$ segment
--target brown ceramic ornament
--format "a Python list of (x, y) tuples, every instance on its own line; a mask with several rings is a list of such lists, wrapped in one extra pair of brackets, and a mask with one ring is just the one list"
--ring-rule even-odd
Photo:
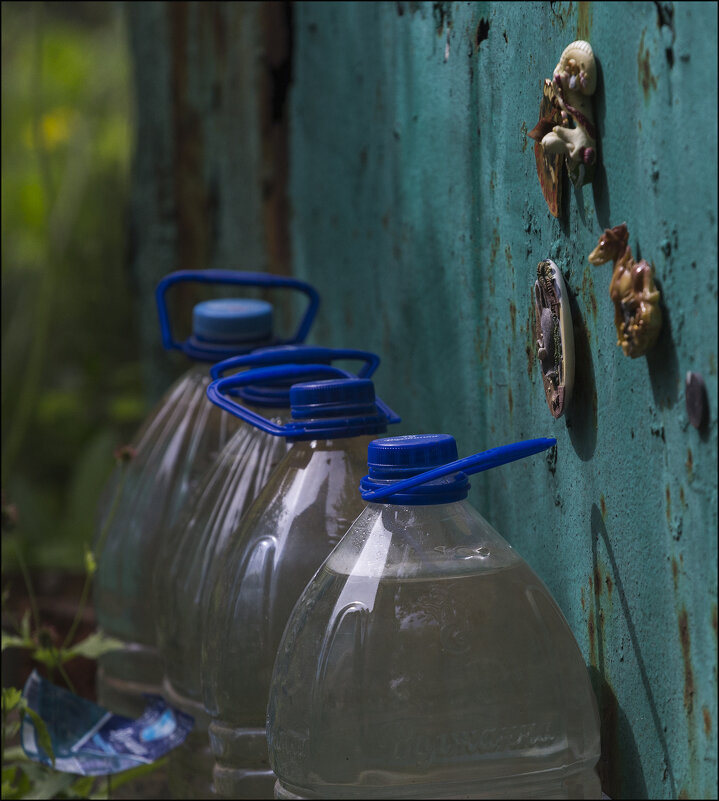
[(545, 80), (542, 100), (540, 104), (540, 119), (536, 126), (528, 133), (529, 137), (535, 140), (534, 151), (537, 173), (543, 195), (552, 216), (558, 217), (561, 205), (562, 172), (565, 157), (561, 154), (545, 151), (541, 144), (541, 139), (557, 125), (561, 124), (561, 111), (554, 98), (551, 81)]
[(597, 246), (588, 257), (591, 264), (600, 265), (613, 260), (614, 266), (609, 292), (615, 308), (614, 318), (617, 337), (617, 345), (621, 347), (625, 355), (636, 358), (645, 354), (656, 343), (662, 323), (662, 314), (660, 306), (660, 293), (654, 282), (654, 267), (645, 260), (635, 261), (628, 243), (628, 230), (625, 222), (610, 229), (606, 229), (599, 239)]

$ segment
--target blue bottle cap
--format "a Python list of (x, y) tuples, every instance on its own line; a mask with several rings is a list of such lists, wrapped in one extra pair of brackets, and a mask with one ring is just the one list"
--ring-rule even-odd
[(374, 386), (370, 379), (346, 378), (304, 382), (293, 385), (290, 391), (290, 402), (292, 418), (296, 420), (303, 420), (332, 417), (356, 417), (377, 415)]
[(456, 441), (450, 434), (432, 434), (430, 435), (414, 435), (390, 437), (374, 440), (368, 447), (368, 470), (370, 478), (383, 479), (401, 479), (456, 460), (458, 456)]
[[(365, 492), (381, 488), (457, 460), (458, 454), (455, 438), (446, 434), (410, 435), (383, 438), (372, 441), (368, 447), (368, 475), (361, 480), (361, 488)], [(454, 502), (466, 498), (470, 486), (466, 474), (457, 472), (403, 491), (399, 491), (382, 500), (383, 503), (414, 505), (429, 505)]]
[(208, 300), (197, 304), (193, 307), (193, 334), (199, 341), (222, 344), (229, 344), (253, 342), (262, 343), (269, 341), (272, 335), (273, 306), (269, 303), (261, 300), (234, 298)]

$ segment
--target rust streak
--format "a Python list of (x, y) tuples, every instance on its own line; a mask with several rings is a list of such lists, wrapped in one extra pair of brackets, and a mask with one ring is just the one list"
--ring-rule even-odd
[(517, 311), (516, 306), (513, 301), (510, 301), (509, 307), (510, 313), (511, 324), (513, 335), (517, 334), (516, 333), (516, 315)]
[(693, 456), (691, 448), (687, 448), (687, 454), (686, 467), (688, 475), (691, 479), (693, 476)]
[(679, 566), (677, 562), (675, 557), (672, 557), (671, 564), (672, 562), (672, 573), (675, 592), (678, 588)]
[(605, 582), (607, 587), (608, 594), (611, 598), (611, 596), (613, 589), (613, 583), (611, 577), (607, 574), (605, 578)]
[(528, 344), (525, 348), (527, 359), (527, 373), (530, 378), (532, 377), (533, 370), (535, 358), (533, 352)]
[(500, 244), (500, 239), (498, 231), (496, 226), (494, 226), (490, 249), (490, 263), (494, 265)]
[(577, 31), (577, 39), (589, 40), (592, 26), (592, 14), (591, 3), (585, 0), (581, 0), (578, 4)]
[(598, 309), (595, 293), (593, 279), (590, 265), (587, 263), (584, 268), (582, 284), (582, 294), (586, 307), (590, 309), (593, 317), (596, 321), (597, 317)]
[(602, 519), (606, 521), (607, 514), (607, 510), (605, 498), (604, 498), (603, 494), (600, 494), (600, 503)]
[(513, 409), (513, 397), (511, 387), (508, 387), (508, 404), (510, 416), (512, 415)]
[(201, 115), (191, 102), (189, 87), (189, 59), (188, 55), (191, 33), (190, 6), (185, 3), (171, 3), (166, 6), (170, 36), (171, 63), (170, 78), (173, 118), (174, 168), (175, 183), (174, 190), (177, 231), (177, 269), (199, 269), (208, 267), (210, 243), (210, 217), (207, 192), (204, 177), (203, 128)]
[(666, 514), (667, 522), (671, 524), (671, 498), (670, 489), (668, 484), (665, 489), (666, 501)]
[(514, 272), (513, 262), (511, 252), (511, 248), (509, 244), (507, 244), (504, 249), (506, 262), (508, 267), (510, 271)]
[(644, 92), (645, 100), (648, 100), (652, 90), (656, 89), (657, 85), (657, 78), (651, 73), (650, 64), (650, 57), (648, 49), (645, 49), (644, 42), (646, 30), (644, 30), (641, 37), (639, 50), (637, 56), (639, 82)]
[(703, 714), (704, 726), (704, 731), (708, 739), (711, 735), (712, 723), (710, 711), (707, 706), (703, 706), (702, 710)]
[(693, 714), (693, 706), (695, 690), (692, 665), (691, 660), (691, 648), (688, 615), (685, 608), (682, 608), (678, 617), (678, 626), (684, 665), (684, 705), (688, 715)]

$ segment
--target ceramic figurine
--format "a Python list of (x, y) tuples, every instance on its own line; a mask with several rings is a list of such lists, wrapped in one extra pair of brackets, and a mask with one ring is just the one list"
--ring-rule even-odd
[(654, 268), (645, 260), (636, 262), (628, 245), (628, 230), (625, 222), (603, 232), (596, 247), (588, 256), (591, 265), (600, 265), (612, 260), (614, 266), (609, 292), (615, 308), (615, 325), (618, 339), (617, 343), (626, 355), (636, 358), (645, 354), (656, 342), (662, 323), (662, 314), (660, 306), (660, 293), (654, 282)]
[(562, 184), (562, 171), (565, 159), (564, 155), (547, 151), (541, 146), (542, 137), (555, 126), (560, 125), (562, 120), (560, 108), (554, 99), (555, 94), (550, 80), (545, 80), (543, 96), (540, 106), (540, 121), (534, 129), (527, 134), (535, 140), (534, 149), (537, 173), (544, 198), (552, 215), (558, 218), (561, 206)]
[(559, 196), (552, 202), (555, 187), (561, 187), (561, 163), (565, 160), (573, 183), (577, 188), (592, 180), (596, 161), (596, 131), (591, 97), (596, 90), (597, 70), (592, 47), (587, 41), (577, 40), (566, 47), (554, 71), (552, 80), (545, 79), (543, 99), (540, 108), (540, 118), (535, 128), (527, 134), (536, 141), (535, 150), (538, 173), (545, 198), (553, 215), (559, 216)]
[(538, 357), (540, 362), (546, 399), (552, 415), (557, 419), (564, 413), (570, 402), (574, 377), (574, 344), (572, 320), (565, 285), (560, 271), (552, 260), (544, 260), (537, 266), (537, 280), (534, 286), (535, 318), (535, 333)]

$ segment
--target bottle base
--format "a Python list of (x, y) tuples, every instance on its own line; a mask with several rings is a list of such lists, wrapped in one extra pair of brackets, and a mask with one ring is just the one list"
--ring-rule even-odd
[(255, 770), (231, 769), (215, 764), (213, 772), (214, 788), (219, 797), (234, 799), (272, 799), (274, 786), (276, 777), (271, 770)]
[(559, 775), (540, 778), (526, 775), (498, 780), (438, 784), (366, 785), (330, 785), (322, 787), (321, 792), (313, 791), (276, 780), (274, 788), (274, 799), (311, 799), (322, 798), (345, 799), (507, 799), (536, 799), (540, 801), (552, 799), (604, 799), (596, 772), (592, 769), (576, 772), (556, 771)]
[(271, 800), (276, 776), (269, 766), (266, 732), (264, 728), (253, 728), (237, 726), (221, 720), (213, 720), (209, 727), (209, 737), (215, 760), (213, 779), (216, 793), (222, 797), (238, 799), (265, 798)]

